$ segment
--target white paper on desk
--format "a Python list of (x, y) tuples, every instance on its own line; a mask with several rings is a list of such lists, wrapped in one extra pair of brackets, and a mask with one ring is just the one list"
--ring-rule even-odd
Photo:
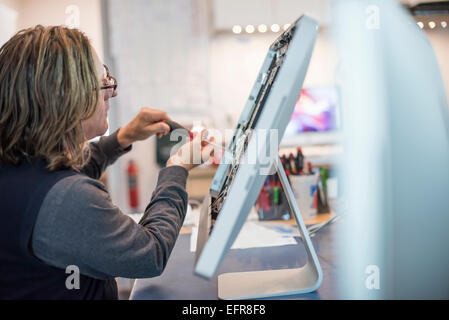
[[(280, 223), (269, 222), (247, 221), (244, 225), (231, 248), (232, 249), (242, 249), (263, 247), (267, 247), (288, 245), (297, 244), (297, 241), (293, 238), (300, 236), (298, 229), (295, 227)], [(193, 226), (192, 231), (190, 245), (190, 251), (195, 253), (196, 249), (198, 228)]]

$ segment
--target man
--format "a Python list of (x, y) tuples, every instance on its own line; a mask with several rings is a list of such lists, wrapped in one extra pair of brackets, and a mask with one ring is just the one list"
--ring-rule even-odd
[[(134, 142), (168, 134), (170, 129), (162, 120), (170, 120), (165, 112), (145, 108), (127, 125), (113, 134), (87, 146), (87, 141), (106, 132), (109, 99), (117, 95), (117, 82), (103, 65), (84, 34), (75, 29), (37, 26), (18, 33), (0, 49), (0, 194), (2, 205), (0, 212), (0, 299), (117, 299), (117, 287), (114, 277), (143, 278), (158, 276), (163, 271), (180, 230), (186, 213), (187, 199), (185, 188), (188, 171), (196, 166), (192, 162), (193, 151), (198, 150), (206, 162), (213, 150), (203, 139), (203, 133), (181, 148), (179, 152), (168, 161), (167, 166), (159, 172), (158, 183), (141, 221), (137, 224), (112, 203), (106, 188), (98, 179), (104, 170), (123, 154), (130, 151)], [(68, 266), (71, 271), (74, 265), (80, 272), (80, 286), (76, 290), (66, 285)]]

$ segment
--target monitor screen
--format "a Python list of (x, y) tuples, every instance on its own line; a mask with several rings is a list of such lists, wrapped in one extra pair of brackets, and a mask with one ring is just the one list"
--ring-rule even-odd
[(317, 86), (303, 89), (297, 102), (292, 116), (288, 125), (284, 137), (291, 137), (306, 132), (327, 132), (339, 129), (338, 102), (338, 92), (336, 88), (332, 86)]

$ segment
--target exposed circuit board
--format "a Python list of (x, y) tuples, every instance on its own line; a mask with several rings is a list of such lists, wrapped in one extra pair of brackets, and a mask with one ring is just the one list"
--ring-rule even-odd
[(256, 97), (252, 95), (249, 99), (254, 101), (253, 107), (248, 121), (243, 121), (239, 123), (233, 138), (227, 149), (226, 154), (231, 160), (230, 164), (227, 169), (222, 187), (220, 191), (216, 197), (212, 197), (210, 209), (211, 217), (211, 225), (210, 232), (211, 232), (224, 203), (236, 174), (237, 174), (241, 161), (244, 155), (253, 132), (275, 80), (286, 56), (289, 44), (295, 33), (296, 23), (279, 37), (270, 48), (268, 56), (271, 62), (267, 71), (259, 75), (257, 81), (261, 86)]

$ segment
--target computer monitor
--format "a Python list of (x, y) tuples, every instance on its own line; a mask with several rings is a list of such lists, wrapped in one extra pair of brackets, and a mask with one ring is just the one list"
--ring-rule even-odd
[(304, 88), (301, 93), (300, 97), (297, 102), (291, 118), (286, 130), (284, 137), (289, 137), (308, 132), (327, 132), (339, 130), (338, 96), (338, 92), (335, 86), (316, 86), (314, 87)]
[[(278, 154), (278, 146), (288, 124), (299, 96), (313, 50), (318, 31), (317, 22), (307, 16), (303, 16), (292, 24), (270, 47), (256, 82), (240, 118), (232, 140), (229, 144), (201, 209), (196, 250), (195, 274), (208, 279), (213, 276), (225, 255), (233, 243), (256, 200), (263, 183)], [(320, 270), (316, 258), (314, 268), (316, 278), (303, 283), (313, 282), (308, 289), (313, 290), (320, 284)], [(276, 152), (267, 153), (274, 146)], [(274, 137), (270, 134), (273, 129), (276, 133)], [(251, 298), (243, 296), (240, 298)]]
[(295, 106), (295, 108), (281, 143), (281, 147), (292, 147), (314, 145), (326, 145), (339, 143), (340, 131), (342, 127), (340, 116), (340, 100), (338, 87), (331, 85), (322, 85), (304, 88)]
[(349, 0), (336, 2), (333, 8), (336, 40), (343, 72), (339, 75), (342, 95), (344, 131), (343, 137), (344, 147), (341, 176), (345, 210), (340, 212), (341, 216), (338, 245), (339, 271), (336, 277), (341, 299), (449, 299), (449, 109), (438, 62), (425, 32), (418, 27), (412, 16), (396, 1)]

